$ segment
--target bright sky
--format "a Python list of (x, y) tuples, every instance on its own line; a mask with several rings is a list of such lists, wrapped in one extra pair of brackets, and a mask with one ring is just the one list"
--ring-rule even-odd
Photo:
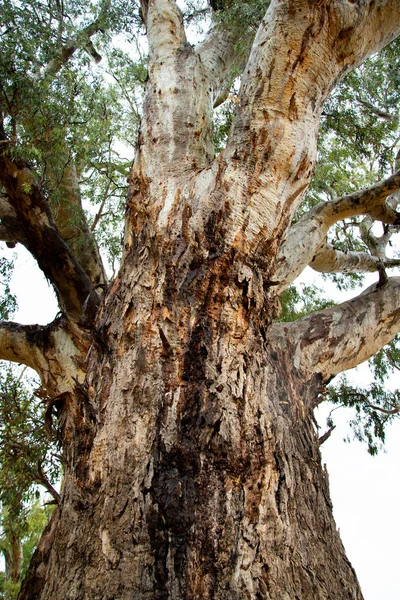
[[(392, 426), (387, 433), (386, 452), (374, 457), (369, 456), (365, 446), (356, 441), (349, 444), (342, 442), (349, 432), (347, 425), (348, 413), (344, 410), (335, 412), (337, 428), (321, 448), (323, 461), (327, 466), (336, 522), (349, 558), (357, 573), (366, 600), (400, 600), (400, 580), (398, 576), (398, 561), (400, 533), (400, 520), (397, 516), (397, 510), (400, 505), (400, 484), (398, 458), (400, 454), (400, 422)], [(42, 276), (31, 256), (24, 248), (20, 248), (12, 288), (19, 298), (19, 309), (13, 320), (27, 324), (33, 323), (48, 324), (57, 312), (57, 308), (52, 290)], [(323, 406), (319, 412), (318, 419), (321, 424), (321, 434), (325, 432), (324, 423), (328, 410)]]

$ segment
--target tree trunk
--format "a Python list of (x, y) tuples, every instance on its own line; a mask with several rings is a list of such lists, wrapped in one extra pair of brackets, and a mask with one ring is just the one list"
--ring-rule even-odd
[(237, 252), (220, 253), (211, 223), (206, 241), (215, 250), (210, 260), (201, 262), (194, 244), (187, 244), (182, 254), (182, 239), (161, 238), (148, 231), (133, 243), (120, 276), (104, 301), (99, 323), (98, 338), (89, 355), (87, 390), (97, 410), (90, 420), (62, 431), (65, 446), (70, 448), (60, 509), (55, 514), (35, 556), (34, 565), (20, 593), (19, 600), (192, 599), (275, 599), (362, 599), (356, 578), (344, 552), (332, 515), (326, 472), (321, 468), (318, 440), (311, 413), (321, 385), (316, 375), (307, 380), (294, 367), (290, 346), (285, 353), (271, 348), (267, 328), (276, 307), (260, 310), (260, 295), (264, 297), (257, 265), (247, 266)]
[[(21, 575), (22, 559), (22, 549), (21, 536), (11, 529), (7, 534), (8, 547), (6, 551), (3, 550), (5, 561), (5, 576), (6, 588), (4, 596), (5, 600), (11, 600), (14, 596), (7, 587), (7, 583), (9, 582), (15, 585), (15, 586), (19, 584)], [(11, 517), (10, 522), (11, 524)]]
[[(4, 181), (14, 213), (26, 226), (27, 247), (40, 258), (39, 265), (55, 286), (65, 315), (39, 335), (32, 360), (32, 331), (11, 325), (0, 328), (4, 357), (34, 365), (53, 394), (48, 407), (57, 413), (59, 434), (64, 450), (65, 473), (61, 502), (40, 542), (18, 600), (362, 600), (362, 595), (353, 570), (346, 557), (333, 518), (326, 474), (322, 468), (313, 412), (325, 384), (337, 373), (365, 360), (397, 334), (400, 320), (400, 280), (395, 278), (351, 302), (288, 325), (276, 323), (280, 293), (322, 247), (328, 229), (339, 213), (359, 214), (380, 208), (398, 180), (379, 186), (360, 197), (349, 196), (330, 204), (325, 212), (316, 208), (290, 229), (290, 223), (308, 185), (316, 158), (316, 141), (323, 104), (332, 87), (347, 72), (398, 34), (399, 5), (389, 0), (370, 2), (272, 0), (255, 38), (245, 70), (226, 148), (216, 159), (212, 153), (212, 98), (229, 76), (234, 59), (236, 39), (222, 28), (216, 28), (197, 49), (187, 42), (182, 14), (174, 0), (141, 0), (149, 44), (149, 76), (134, 167), (131, 174), (121, 271), (101, 301), (95, 286), (63, 240), (28, 164), (3, 158)], [(51, 234), (57, 258), (42, 250), (43, 240)], [(385, 218), (395, 224), (399, 215), (390, 209)]]

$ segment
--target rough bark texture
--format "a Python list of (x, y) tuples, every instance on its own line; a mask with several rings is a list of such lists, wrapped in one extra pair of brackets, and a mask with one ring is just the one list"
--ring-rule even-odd
[(326, 473), (322, 470), (312, 411), (321, 381), (317, 375), (306, 380), (293, 369), (291, 353), (272, 350), (264, 333), (264, 322), (256, 305), (260, 299), (249, 290), (248, 279), (242, 277), (234, 254), (221, 255), (197, 266), (193, 260), (185, 268), (171, 264), (178, 242), (152, 238), (141, 241), (147, 252), (129, 254), (121, 278), (107, 298), (101, 318), (104, 348), (93, 348), (90, 355), (88, 389), (95, 400), (96, 412), (93, 423), (86, 422), (93, 434), (83, 467), (81, 440), (68, 441), (77, 447), (65, 477), (62, 508), (45, 536), (36, 559), (48, 560), (45, 579), (26, 580), (20, 598), (51, 598), (122, 598), (226, 599), (263, 598), (361, 598), (353, 571), (347, 560), (332, 517)]
[[(326, 384), (334, 374), (357, 364), (394, 337), (399, 329), (400, 280), (392, 279), (355, 300), (290, 325), (277, 324), (279, 292), (289, 285), (292, 273), (310, 263), (322, 244), (338, 204), (309, 214), (304, 227), (312, 246), (296, 249), (296, 230), (287, 228), (310, 180), (316, 152), (316, 138), (323, 101), (341, 76), (396, 35), (400, 19), (400, 4), (392, 1), (272, 1), (258, 31), (243, 76), (238, 105), (226, 150), (215, 159), (211, 140), (213, 99), (233, 61), (231, 37), (214, 32), (198, 50), (187, 43), (181, 14), (174, 0), (153, 0), (141, 2), (149, 40), (149, 79), (137, 152), (130, 178), (122, 268), (99, 304), (95, 283), (74, 258), (27, 166), (13, 162), (2, 153), (2, 183), (27, 244), (58, 291), (64, 314), (46, 328), (3, 325), (0, 329), (1, 358), (29, 363), (40, 373), (48, 395), (48, 419), (57, 429), (64, 453), (65, 473), (60, 503), (43, 535), (18, 600), (245, 600), (362, 600), (362, 595), (334, 523), (326, 473), (322, 467), (312, 413)], [(384, 201), (400, 182), (382, 185), (372, 208), (395, 223), (398, 216)], [(371, 203), (346, 198), (348, 214), (371, 214)], [(58, 261), (39, 248), (48, 234)]]

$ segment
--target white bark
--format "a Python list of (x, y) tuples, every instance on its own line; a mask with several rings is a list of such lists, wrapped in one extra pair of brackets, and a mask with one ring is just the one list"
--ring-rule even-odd
[(390, 0), (383, 1), (377, 6), (368, 2), (352, 3), (342, 0), (313, 5), (308, 2), (272, 2), (258, 31), (248, 63), (243, 75), (239, 101), (224, 159), (225, 163), (224, 182), (230, 202), (230, 240), (244, 236), (255, 248), (266, 239), (280, 235), (298, 206), (309, 183), (316, 157), (316, 139), (322, 105), (333, 86), (347, 71), (398, 34), (400, 26), (400, 5)]
[(295, 369), (304, 372), (307, 377), (312, 373), (319, 374), (325, 383), (337, 374), (360, 364), (372, 356), (381, 348), (395, 337), (400, 328), (400, 277), (392, 277), (382, 286), (374, 285), (359, 296), (349, 301), (334, 307), (311, 315), (289, 324), (274, 324), (269, 331), (269, 342), (272, 348), (281, 348), (289, 346), (292, 350)]
[(322, 273), (355, 272), (375, 272), (382, 269), (388, 268), (392, 268), (400, 266), (400, 259), (392, 259), (385, 257), (381, 257), (374, 256), (366, 252), (344, 252), (334, 248), (331, 244), (327, 243), (319, 249), (318, 249), (309, 266), (315, 270)]
[[(60, 320), (49, 326), (29, 325), (22, 325), (10, 322), (0, 322), (0, 359), (23, 364), (30, 367), (36, 371), (41, 379), (43, 387), (52, 395), (60, 394), (73, 391), (77, 381), (83, 382), (85, 374), (81, 360), (82, 345), (77, 341), (83, 336), (74, 325), (66, 325), (65, 320)], [(77, 336), (74, 342), (74, 332)]]
[(330, 227), (335, 223), (343, 219), (364, 214), (370, 214), (385, 223), (397, 223), (400, 217), (386, 201), (387, 197), (400, 187), (400, 173), (398, 170), (394, 175), (364, 190), (316, 206), (307, 213), (294, 225), (288, 231), (278, 254), (277, 267), (274, 278), (279, 283), (277, 289), (280, 293), (291, 284), (307, 265), (311, 264), (319, 251), (326, 243), (326, 236)]

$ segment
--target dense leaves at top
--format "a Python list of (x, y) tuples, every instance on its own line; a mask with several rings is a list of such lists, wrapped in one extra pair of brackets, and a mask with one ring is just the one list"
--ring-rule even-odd
[[(97, 214), (105, 215), (108, 226), (107, 235), (102, 225), (99, 235), (100, 243), (109, 248), (111, 263), (119, 253), (119, 235), (110, 235), (110, 227), (120, 222), (123, 214), (122, 204), (126, 195), (126, 181), (136, 136), (143, 84), (147, 73), (141, 60), (134, 61), (120, 51), (110, 47), (111, 37), (124, 32), (126, 40), (133, 36), (128, 33), (141, 23), (138, 12), (127, 11), (126, 2), (10, 2), (2, 0), (0, 11), (2, 18), (0, 33), (2, 48), (0, 56), (0, 112), (4, 134), (8, 139), (10, 155), (29, 160), (43, 184), (55, 212), (61, 201), (60, 184), (67, 168), (74, 164), (80, 183), (80, 192), (87, 207), (92, 206), (92, 222)], [(102, 58), (104, 52), (101, 68), (97, 65)]]

